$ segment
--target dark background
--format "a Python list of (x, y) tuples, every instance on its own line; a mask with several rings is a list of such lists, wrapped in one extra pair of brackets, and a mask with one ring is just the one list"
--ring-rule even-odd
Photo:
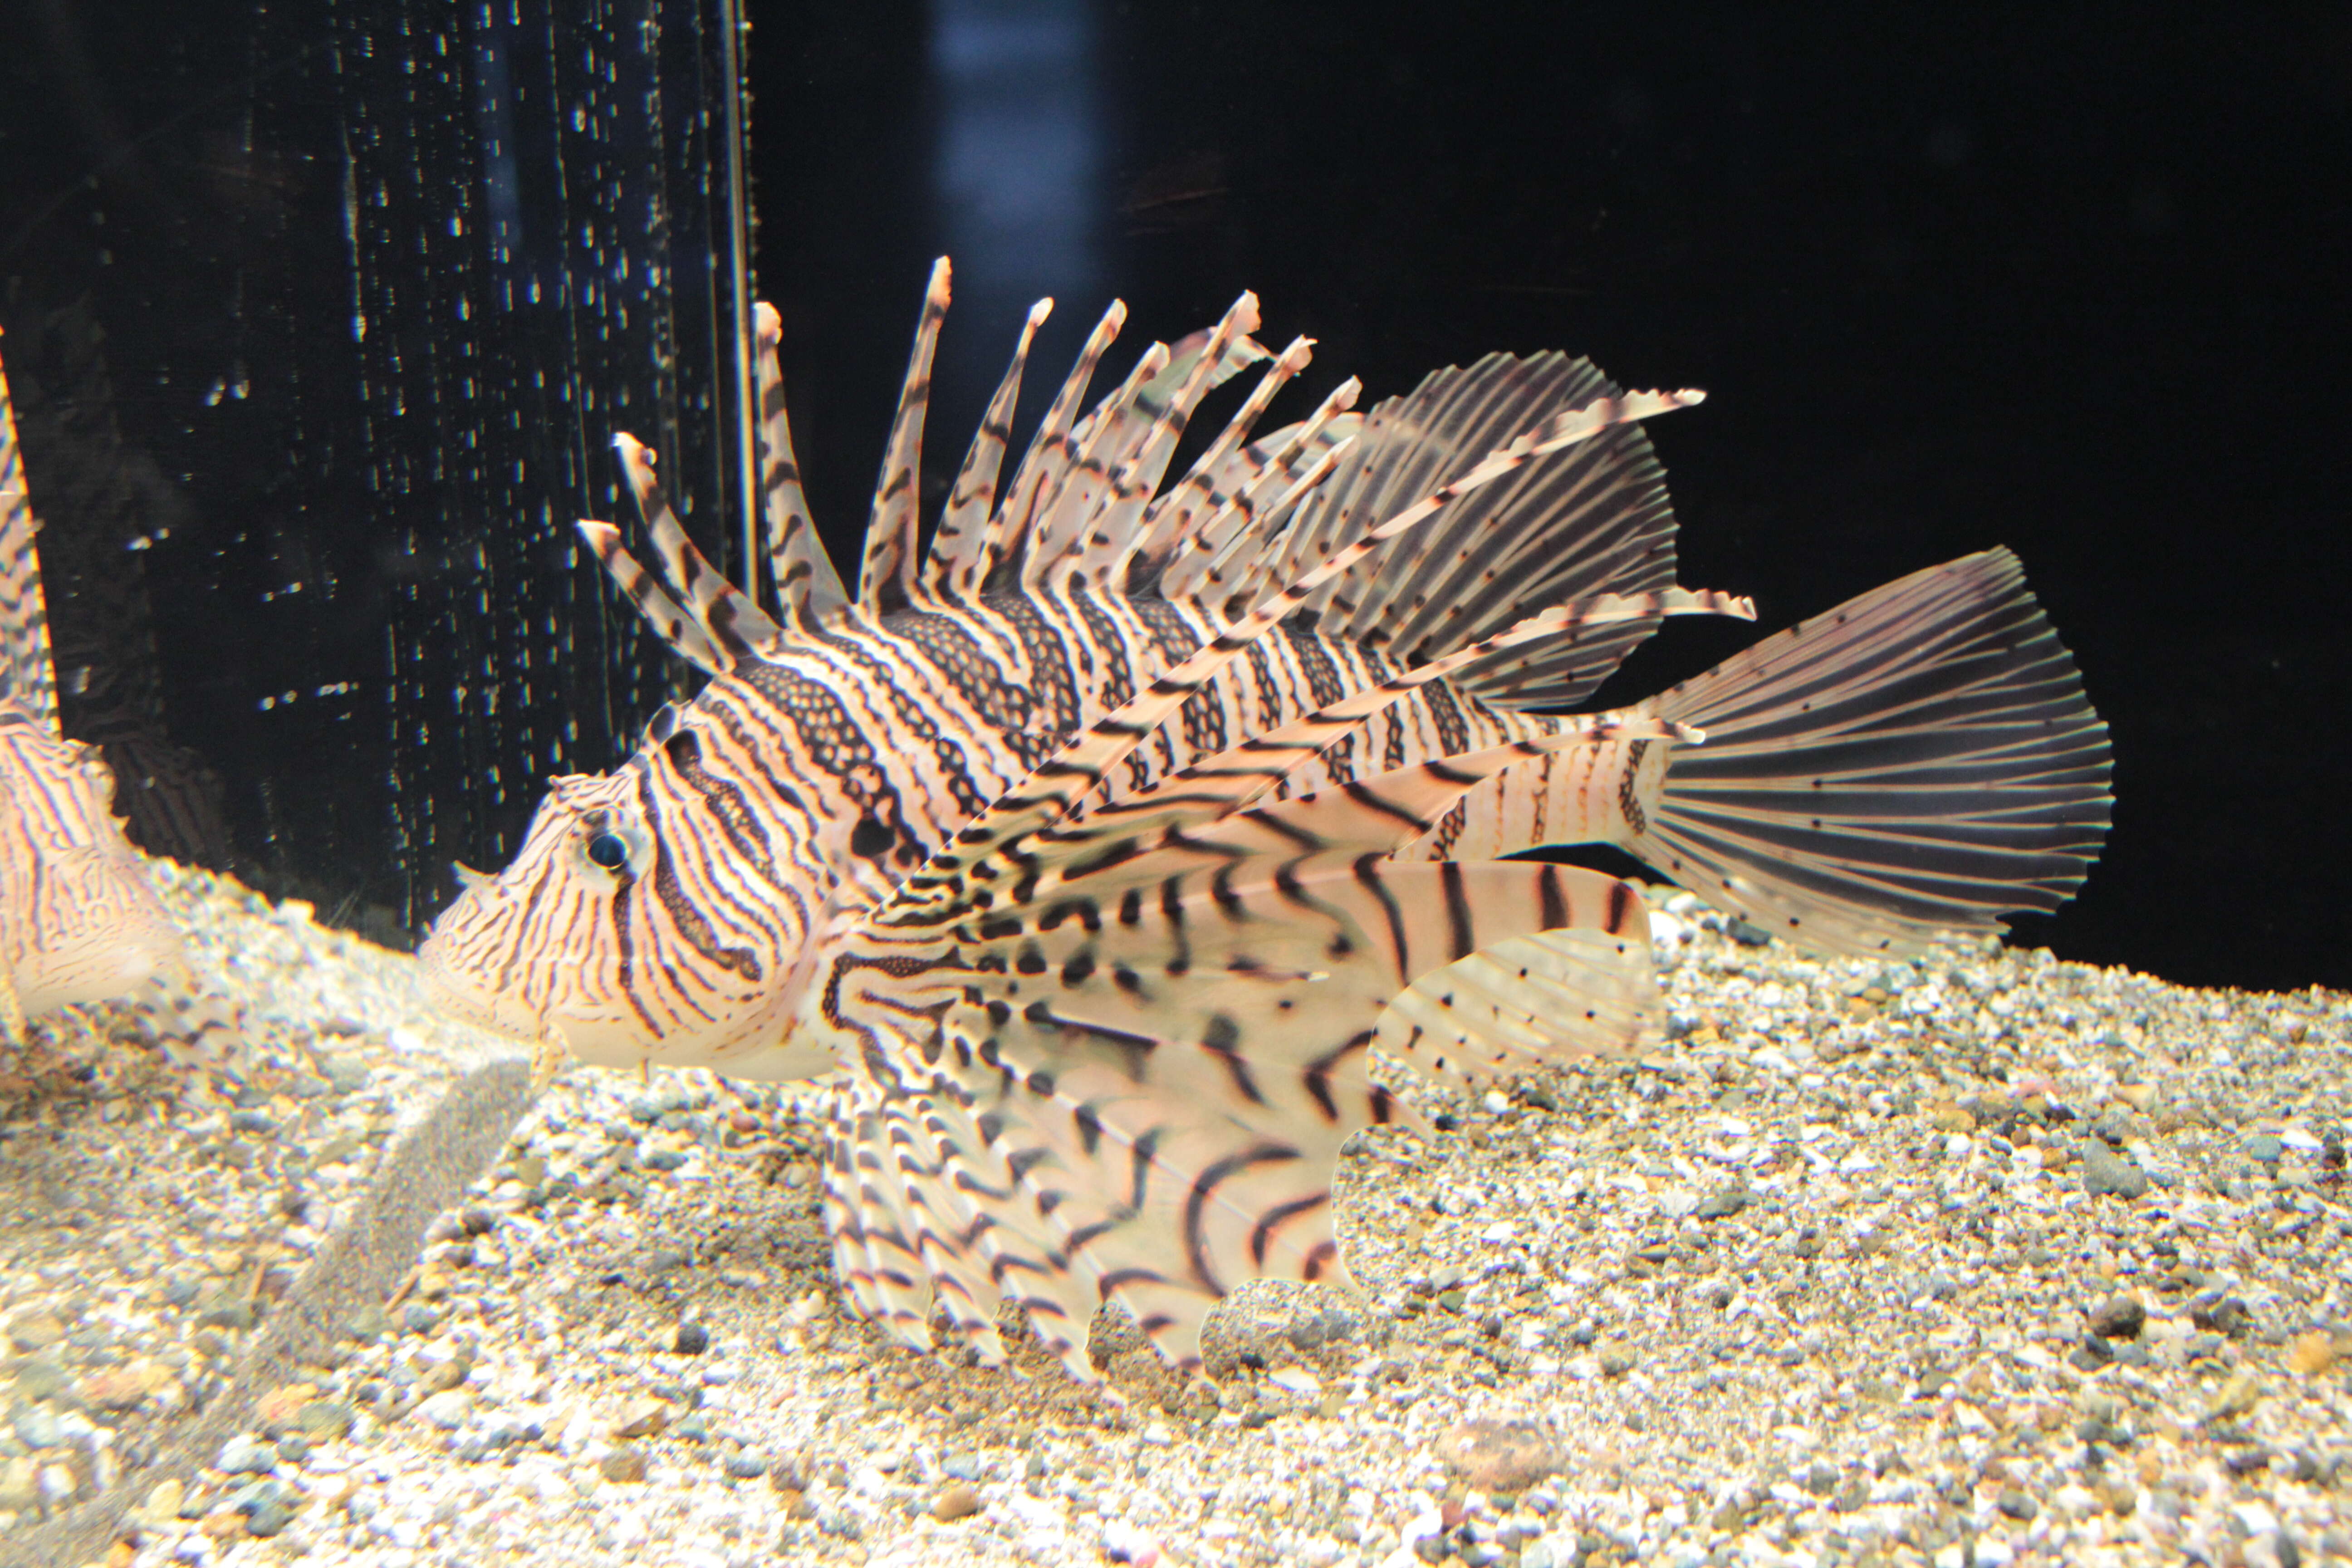
[[(2340, 7), (2145, 5), (1680, 7), (878, 3), (754, 4), (749, 52), (759, 289), (785, 313), (787, 381), (812, 500), (838, 549), (861, 527), (930, 257), (956, 257), (926, 481), (943, 488), (1033, 296), (1060, 300), (1031, 373), (1029, 418), (1112, 293), (1132, 306), (1127, 350), (1208, 323), (1243, 287), (1261, 294), (1267, 341), (1320, 340), (1290, 417), (1349, 373), (1377, 399), (1492, 349), (1580, 351), (1630, 385), (1706, 386), (1710, 402), (1653, 426), (1682, 517), (1683, 582), (1755, 594), (1769, 628), (1916, 568), (1999, 542), (2016, 547), (2115, 734), (2116, 829), (2077, 902), (2021, 931), (2065, 955), (2209, 984), (2352, 984), (2339, 805), (2348, 784), (2346, 290), (2352, 257), (2352, 18)], [(447, 898), (446, 858), (499, 864), (549, 771), (608, 766), (674, 678), (565, 542), (570, 515), (612, 513), (611, 426), (654, 438), (698, 510), (689, 525), (722, 552), (724, 408), (705, 405), (728, 324), (709, 289), (727, 196), (696, 174), (693, 113), (717, 79), (692, 49), (662, 57), (663, 137), (624, 133), (647, 80), (598, 79), (547, 5), (533, 42), (465, 8), (362, 0), (335, 8), (0, 0), (0, 317), (13, 380), (24, 321), (83, 300), (105, 337), (121, 446), (161, 478), (137, 504), (173, 523), (143, 552), (163, 728), (216, 773), (230, 864), (382, 936), (415, 925)], [(1645, 648), (1603, 700), (1634, 697), (1718, 658), (1749, 633), (1684, 621)], [(509, 302), (525, 274), (621, 281), (630, 286), (537, 312)], [(644, 4), (596, 9), (618, 58)], [(353, 296), (394, 340), (353, 341)], [(501, 178), (525, 193), (497, 231)]]

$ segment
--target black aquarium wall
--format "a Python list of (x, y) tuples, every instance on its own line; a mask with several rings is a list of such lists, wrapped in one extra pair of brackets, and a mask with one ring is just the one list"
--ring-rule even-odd
[[(731, 562), (740, 479), (739, 246), (785, 321), (789, 393), (813, 502), (838, 548), (861, 528), (929, 258), (953, 254), (957, 293), (939, 362), (927, 489), (942, 491), (1031, 298), (1055, 294), (1027, 416), (1111, 293), (1129, 300), (1131, 346), (1204, 324), (1245, 286), (1261, 293), (1270, 336), (1320, 340), (1296, 409), (1351, 373), (1377, 397), (1493, 349), (1581, 351), (1628, 384), (1706, 386), (1711, 401), (1654, 427), (1683, 519), (1684, 581), (1756, 594), (1770, 627), (1915, 568), (1998, 542), (2017, 547), (2116, 733), (2116, 831), (2079, 900), (2022, 937), (2183, 981), (2263, 986), (2352, 983), (2339, 804), (2352, 780), (2346, 643), (2347, 262), (2352, 262), (2352, 21), (2324, 6), (1465, 7), (959, 0), (747, 5), (750, 163), (735, 166), (722, 1), (121, 5), (0, 1), (0, 344), (23, 410), (61, 649), (80, 678), (68, 721), (156, 787), (131, 804), (142, 842), (223, 867), (391, 941), (415, 931), (450, 894), (447, 861), (500, 862), (549, 773), (609, 766), (678, 678), (572, 545), (573, 517), (615, 515), (613, 429), (652, 441), (704, 547)], [(1627, 700), (1714, 661), (1746, 634), (1685, 622), (1647, 647), (1603, 697)]]

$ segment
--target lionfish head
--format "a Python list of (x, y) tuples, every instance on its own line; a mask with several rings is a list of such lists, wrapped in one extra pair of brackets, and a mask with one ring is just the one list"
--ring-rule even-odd
[(558, 1043), (593, 1065), (709, 1067), (739, 1077), (783, 1079), (830, 1070), (831, 1056), (788, 1041), (786, 1023), (799, 989), (787, 967), (803, 945), (821, 891), (778, 885), (777, 867), (793, 868), (792, 814), (768, 806), (755, 822), (713, 810), (695, 729), (660, 724), (661, 736), (614, 773), (554, 778), (512, 863), (495, 876), (458, 869), (466, 889), (436, 922), (418, 954), (430, 994), (446, 1010), (486, 1028), (535, 1041)]

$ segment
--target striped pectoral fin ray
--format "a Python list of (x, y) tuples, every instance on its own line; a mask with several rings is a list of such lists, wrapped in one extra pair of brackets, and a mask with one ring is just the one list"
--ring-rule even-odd
[(858, 588), (858, 604), (865, 612), (878, 616), (907, 605), (916, 596), (923, 435), (938, 335), (950, 301), (950, 268), (947, 257), (934, 262), (869, 521)]
[(1918, 951), (1943, 930), (1999, 931), (2008, 911), (2053, 910), (2081, 882), (2108, 828), (2110, 752), (2105, 730), (2010, 552), (1998, 548), (1912, 574), (1779, 634), (1643, 706), (1662, 716), (1705, 725), (1708, 744), (1672, 757), (1657, 800), (1625, 847), (1706, 899), (1789, 939), (1842, 952)]
[(759, 424), (758, 434), (762, 530), (772, 579), (781, 610), (790, 618), (806, 626), (836, 619), (845, 607), (848, 595), (814, 524), (804, 494), (792, 438), (781, 366), (782, 321), (774, 306), (762, 302), (755, 307)]
[(955, 1221), (943, 1183), (952, 1167), (942, 1154), (939, 1131), (941, 1119), (928, 1094), (887, 1091), (878, 1079), (849, 1073), (835, 1080), (824, 1182), (826, 1221), (840, 1274), (856, 1309), (898, 1343), (918, 1350), (930, 1347), (933, 1311), (944, 1311), (954, 1331), (990, 1366), (1005, 1359), (993, 1318), (1001, 1295), (976, 1253), (953, 1235)]
[(47, 618), (36, 541), (37, 531), (5, 376), (0, 374), (0, 702), (10, 703), (47, 727), (55, 729), (56, 714), (53, 666)]
[[(887, 955), (909, 952), (905, 931), (877, 928), (835, 973), (842, 1021), (886, 1042), (866, 1075), (922, 1102), (932, 1121), (924, 1154), (894, 1167), (908, 1191), (875, 1204), (873, 1212), (942, 1215), (1008, 1299), (1024, 1301), (1045, 1340), (1082, 1376), (1084, 1327), (1104, 1300), (1127, 1306), (1162, 1351), (1181, 1363), (1197, 1359), (1200, 1322), (1217, 1300), (1246, 1278), (1340, 1279), (1329, 1198), (1334, 1162), (1347, 1136), (1389, 1113), (1364, 1065), (1385, 1008), (1407, 985), (1481, 949), (1577, 921), (1599, 930), (1639, 921), (1639, 896), (1599, 874), (1534, 863), (1401, 864), (1374, 854), (1269, 852), (1238, 818), (1115, 864), (1062, 868), (1050, 891), (934, 936), (923, 963), (893, 965)], [(844, 1268), (871, 1268), (848, 1248)]]

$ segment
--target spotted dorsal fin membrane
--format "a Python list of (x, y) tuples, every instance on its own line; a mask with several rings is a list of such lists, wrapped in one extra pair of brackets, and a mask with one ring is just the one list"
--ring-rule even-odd
[(1050, 298), (1037, 301), (1029, 311), (1010, 364), (994, 395), (953, 487), (940, 522), (927, 548), (924, 573), (929, 595), (943, 601), (968, 602), (979, 594), (988, 562), (989, 521), (996, 507), (997, 482), (1006, 451), (1026, 360), (1036, 331), (1050, 314), (1054, 302)]
[(5, 375), (0, 375), (0, 702), (54, 731), (57, 721), (53, 662), (33, 516)]
[(1126, 457), (1131, 441), (1149, 420), (1139, 409), (1148, 392), (1168, 370), (1171, 353), (1166, 343), (1152, 343), (1131, 369), (1128, 377), (1074, 428), (1070, 439), (1076, 455), (1060, 472), (1055, 489), (1045, 499), (1031, 529), (1028, 551), (1020, 563), (1020, 585), (1032, 592), (1041, 587), (1066, 553), (1108, 486), (1109, 469)]
[(970, 898), (975, 889), (972, 879), (982, 863), (1018, 851), (1024, 839), (1072, 815), (1115, 766), (1254, 641), (1287, 617), (1318, 587), (1409, 531), (1444, 513), (1463, 497), (1540, 458), (1624, 423), (1697, 404), (1705, 395), (1689, 391), (1633, 393), (1556, 415), (1502, 447), (1456, 479), (1374, 527), (1260, 603), (1202, 648), (1156, 677), (1146, 689), (1079, 735), (967, 825), (900, 887), (900, 913), (916, 921), (929, 918), (928, 905)]
[(758, 430), (762, 529), (771, 576), (781, 615), (796, 625), (809, 628), (836, 621), (845, 613), (848, 595), (814, 524), (805, 498), (791, 436), (781, 364), (782, 321), (774, 307), (762, 301), (754, 309), (760, 421)]
[(1118, 390), (1103, 401), (1073, 435), (1081, 448), (1047, 503), (1022, 565), (1023, 581), (1030, 586), (1065, 582), (1092, 561), (1092, 577), (1103, 581), (1139, 541), (1140, 515), (1173, 453), (1174, 440), (1201, 397), (1244, 367), (1271, 356), (1245, 331), (1256, 322), (1255, 298), (1245, 293), (1218, 327), (1191, 334), (1172, 346), (1153, 344)]
[(2029, 590), (2014, 554), (1996, 548), (1916, 573), (1787, 629), (1642, 705), (1644, 711), (1705, 727), (1707, 745), (1673, 757), (1622, 846), (1714, 903), (1798, 944), (1841, 952), (1917, 952), (1946, 930), (1998, 932), (2008, 911), (2053, 910), (2081, 883), (2106, 833), (2112, 802), (2107, 731), (2087, 701), (2074, 664)]
[(944, 256), (934, 262), (870, 516), (858, 587), (858, 607), (877, 618), (913, 603), (919, 592), (919, 532), (921, 479), (921, 451), (937, 338), (950, 299), (950, 265)]
[(1129, 555), (1129, 591), (1158, 575), (1171, 547), (1199, 519), (1219, 510), (1227, 499), (1255, 478), (1263, 460), (1251, 461), (1255, 449), (1246, 445), (1251, 431), (1280, 389), (1311, 363), (1313, 340), (1300, 335), (1270, 362), (1255, 388), (1181, 481), (1150, 500)]

